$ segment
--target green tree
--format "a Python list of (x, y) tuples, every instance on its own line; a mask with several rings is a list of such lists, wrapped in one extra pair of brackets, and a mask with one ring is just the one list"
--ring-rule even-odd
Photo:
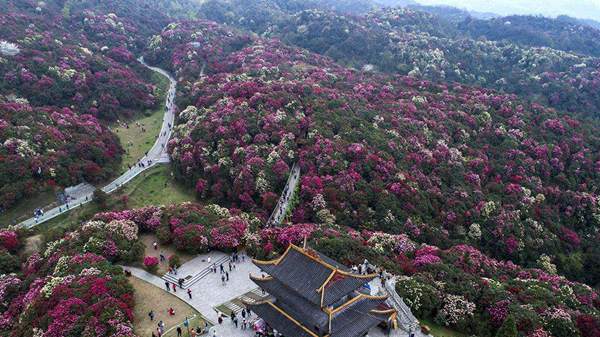
[(495, 337), (517, 337), (518, 333), (515, 318), (511, 315), (509, 315), (504, 322), (497, 332)]
[(19, 265), (20, 265), (18, 257), (15, 256), (11, 254), (6, 251), (0, 251), (0, 274), (8, 274), (19, 271)]
[(96, 204), (102, 209), (104, 209), (107, 207), (108, 195), (108, 194), (100, 189), (96, 189), (93, 194), (93, 199)]

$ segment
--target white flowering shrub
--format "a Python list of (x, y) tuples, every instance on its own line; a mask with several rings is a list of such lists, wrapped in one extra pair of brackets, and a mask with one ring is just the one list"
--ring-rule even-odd
[(20, 51), (19, 47), (15, 44), (7, 41), (1, 40), (0, 41), (0, 54), (4, 55), (5, 56), (15, 56), (20, 53)]
[(472, 317), (475, 311), (476, 305), (466, 300), (463, 296), (451, 295), (450, 294), (445, 297), (443, 306), (438, 315), (437, 319), (446, 326), (455, 325), (459, 323)]

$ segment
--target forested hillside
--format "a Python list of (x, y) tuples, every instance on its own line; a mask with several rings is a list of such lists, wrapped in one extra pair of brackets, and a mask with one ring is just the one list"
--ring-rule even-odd
[(487, 20), (468, 19), (459, 24), (459, 28), (476, 39), (480, 37), (496, 41), (506, 40), (520, 45), (536, 47), (547, 47), (583, 55), (600, 56), (600, 30), (575, 22), (558, 19), (530, 16), (510, 16)]
[[(264, 5), (260, 11), (246, 10), (254, 1), (248, 1), (234, 11), (228, 11), (228, 20), (222, 21), (223, 11), (215, 7), (203, 13), (206, 18), (251, 30), (267, 37), (280, 39), (286, 43), (298, 46), (331, 57), (342, 64), (359, 69), (363, 68), (395, 73), (436, 81), (457, 82), (490, 88), (509, 93), (516, 93), (526, 99), (554, 107), (558, 109), (596, 117), (600, 107), (600, 98), (598, 89), (600, 85), (600, 59), (594, 57), (597, 31), (586, 26), (570, 24), (557, 20), (544, 19), (530, 20), (526, 17), (515, 17), (514, 28), (497, 29), (486, 39), (481, 40), (489, 31), (476, 27), (490, 25), (489, 21), (470, 19), (458, 25), (434, 15), (410, 9), (385, 9), (372, 12), (364, 16), (349, 16), (327, 11), (311, 10), (297, 12), (280, 10), (271, 11), (272, 6)], [(528, 43), (511, 38), (510, 31), (523, 31), (523, 36), (529, 34), (537, 36)], [(571, 33), (557, 34), (565, 26), (570, 27)], [(539, 33), (545, 25), (549, 27), (544, 35)], [(524, 27), (523, 21), (534, 21)], [(505, 22), (500, 18), (490, 22)], [(573, 38), (580, 30), (582, 35)]]
[[(136, 317), (132, 285), (115, 264), (139, 263), (145, 251), (142, 236), (190, 253), (245, 250), (252, 258), (275, 259), (291, 243), (306, 243), (349, 266), (367, 260), (397, 275), (396, 289), (416, 316), (472, 337), (598, 337), (600, 333), (600, 69), (598, 31), (568, 20), (518, 16), (485, 21), (453, 9), (380, 8), (390, 1), (212, 0), (0, 1), (0, 174), (0, 203), (5, 209), (45, 188), (105, 180), (119, 170), (123, 150), (109, 124), (158, 106), (157, 89), (137, 58), (169, 71), (177, 82), (175, 122), (163, 145), (171, 156), (151, 197), (175, 183), (202, 204), (156, 205), (128, 210), (128, 193), (112, 197), (120, 202), (106, 203), (96, 197), (92, 212), (79, 214), (72, 231), (50, 230), (52, 238), (28, 258), (17, 257), (26, 233), (13, 228), (0, 231), (0, 316), (0, 336), (77, 337), (81, 336), (135, 337), (132, 323), (149, 317)], [(293, 164), (302, 172), (281, 226), (264, 226), (284, 189)]]
[(115, 137), (106, 127), (106, 122), (129, 116), (158, 104), (147, 71), (135, 60), (146, 45), (148, 37), (168, 23), (167, 18), (136, 1), (57, 1), (44, 2), (30, 1), (3, 1), (0, 16), (0, 129), (0, 190), (0, 208), (10, 208), (14, 203), (39, 191), (56, 185), (69, 186), (85, 180), (94, 183), (112, 176), (120, 161), (122, 150)]
[[(465, 242), (498, 259), (506, 259), (594, 285), (600, 281), (597, 246), (600, 211), (597, 195), (600, 169), (598, 122), (586, 121), (538, 104), (529, 104), (515, 96), (454, 84), (441, 84), (416, 79), (411, 76), (393, 76), (347, 69), (326, 58), (276, 41), (257, 38), (206, 21), (194, 21), (170, 25), (153, 38), (148, 59), (170, 67), (179, 77), (183, 92), (178, 103), (188, 107), (179, 114), (175, 137), (168, 146), (179, 178), (195, 188), (199, 196), (267, 218), (293, 162), (298, 163), (303, 173), (298, 203), (291, 218), (294, 223), (341, 224), (359, 230), (380, 230), (446, 249)], [(466, 330), (486, 337), (491, 327), (471, 327)]]

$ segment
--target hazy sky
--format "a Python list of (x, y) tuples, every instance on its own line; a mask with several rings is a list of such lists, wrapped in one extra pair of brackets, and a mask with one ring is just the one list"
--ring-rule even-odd
[(588, 18), (600, 20), (600, 0), (416, 0), (417, 2), (427, 5), (436, 5), (443, 4), (457, 7), (465, 9), (483, 12), (491, 12), (503, 15), (516, 14), (541, 14), (547, 16), (556, 16), (562, 14), (582, 18)]

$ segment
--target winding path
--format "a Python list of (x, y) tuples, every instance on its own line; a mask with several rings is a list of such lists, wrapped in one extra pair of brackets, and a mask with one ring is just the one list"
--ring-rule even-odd
[[(165, 112), (161, 129), (158, 137), (152, 147), (142, 159), (133, 167), (115, 179), (107, 185), (101, 188), (105, 193), (112, 193), (123, 185), (127, 183), (141, 173), (159, 163), (166, 163), (170, 161), (167, 151), (167, 143), (171, 136), (171, 127), (174, 123), (174, 117), (175, 109), (174, 100), (176, 93), (176, 80), (165, 70), (147, 65), (141, 57), (138, 61), (148, 68), (168, 78), (170, 83), (165, 105)], [(42, 216), (36, 218), (34, 217), (19, 223), (20, 227), (32, 228), (57, 216), (87, 203), (93, 199), (93, 192), (95, 188), (88, 184), (81, 184), (74, 187), (70, 195), (72, 198), (67, 204), (47, 210)]]

